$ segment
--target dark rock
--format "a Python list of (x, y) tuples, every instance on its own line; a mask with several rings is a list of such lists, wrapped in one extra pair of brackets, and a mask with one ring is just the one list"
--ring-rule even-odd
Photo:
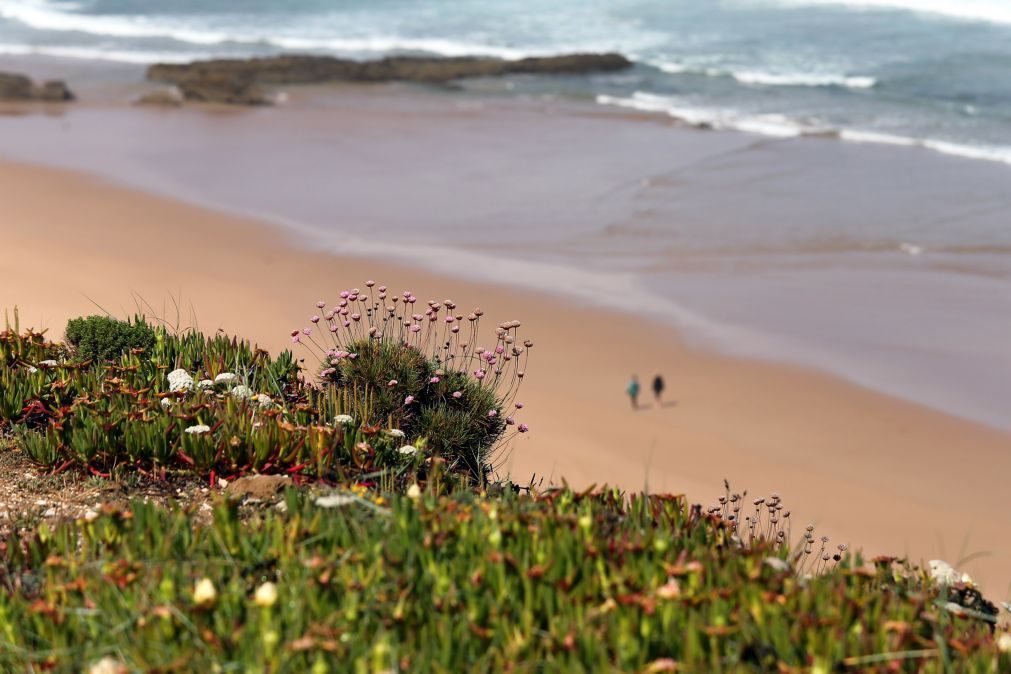
[[(480, 57), (444, 58), (409, 57), (390, 57), (379, 60), (361, 62), (323, 56), (289, 55), (244, 60), (224, 59), (196, 62), (188, 64), (157, 64), (150, 67), (147, 74), (150, 80), (174, 83), (181, 87), (186, 97), (214, 95), (216, 100), (236, 98), (226, 93), (237, 87), (245, 87), (254, 84), (304, 84), (334, 81), (369, 82), (407, 81), (433, 83), (444, 83), (463, 78), (503, 76), (513, 74), (576, 74), (616, 71), (631, 67), (631, 62), (619, 53), (577, 54), (546, 57), (534, 57), (512, 61)], [(215, 91), (216, 87), (223, 87), (224, 93)], [(203, 97), (192, 100), (209, 100)]]
[(210, 69), (206, 71), (199, 71), (185, 75), (174, 82), (186, 100), (201, 102), (241, 105), (266, 105), (271, 103), (262, 88), (258, 86), (254, 74), (249, 72)]
[(48, 102), (67, 102), (72, 101), (76, 98), (64, 82), (60, 80), (50, 80), (45, 82), (36, 90), (36, 97), (40, 100)]
[(31, 80), (25, 76), (0, 72), (0, 100), (14, 101), (23, 100), (32, 100), (34, 93), (33, 86)]
[(159, 106), (170, 107), (178, 107), (184, 104), (184, 96), (180, 88), (174, 85), (166, 88), (154, 90), (141, 95), (134, 100), (134, 104), (141, 105)]
[(34, 100), (48, 102), (65, 102), (74, 100), (74, 96), (64, 82), (59, 80), (52, 80), (44, 82), (41, 86), (36, 87), (28, 77), (22, 75), (6, 73), (0, 73), (0, 100), (13, 101), (30, 101)]

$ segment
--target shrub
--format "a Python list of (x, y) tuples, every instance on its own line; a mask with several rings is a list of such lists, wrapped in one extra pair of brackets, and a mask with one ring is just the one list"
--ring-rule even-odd
[(456, 313), (457, 305), (450, 300), (428, 302), (423, 314), (415, 308), (418, 299), (409, 291), (390, 296), (386, 288), (369, 281), (365, 292), (358, 289), (342, 291), (338, 303), (328, 310), (325, 302), (316, 303), (322, 314), (309, 318), (313, 326), (291, 331), (292, 341), (313, 350), (321, 361), (317, 379), (324, 389), (337, 389), (344, 404), (359, 413), (368, 409), (368, 424), (389, 425), (403, 431), (411, 441), (426, 440), (428, 448), (478, 479), (486, 476), (494, 449), (503, 438), (508, 426), (516, 426), (517, 432), (525, 432), (528, 428), (506, 415), (523, 379), (532, 341), (518, 339), (519, 321), (508, 321), (497, 326), (491, 348), (480, 347), (482, 310), (476, 309), (468, 315)]
[(116, 359), (125, 353), (134, 350), (146, 352), (155, 344), (155, 331), (139, 316), (132, 322), (119, 320), (105, 316), (90, 316), (71, 319), (66, 326), (66, 339), (82, 359), (107, 361)]
[(0, 612), (3, 628), (0, 671), (78, 673), (106, 657), (124, 671), (257, 672), (912, 672), (1008, 672), (1011, 662), (989, 624), (946, 610), (944, 593), (918, 570), (886, 558), (866, 567), (858, 555), (848, 555), (828, 572), (802, 581), (770, 545), (736, 546), (722, 523), (697, 515), (680, 497), (550, 491), (541, 495), (480, 498), (466, 492), (439, 498), (430, 493), (379, 499), (344, 490), (328, 501), (291, 490), (286, 495), (286, 512), (263, 508), (246, 519), (234, 503), (218, 503), (211, 522), (194, 523), (193, 513), (133, 501), (126, 511), (106, 506), (76, 522), (44, 523), (25, 531), (15, 528), (0, 552)]

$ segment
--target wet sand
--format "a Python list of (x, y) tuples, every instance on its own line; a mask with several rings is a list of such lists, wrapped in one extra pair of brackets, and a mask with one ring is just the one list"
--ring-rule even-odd
[[(96, 304), (118, 315), (133, 313), (139, 296), (174, 318), (170, 295), (183, 299), (183, 327), (192, 311), (204, 332), (220, 329), (246, 336), (276, 351), (290, 346), (288, 331), (303, 324), (317, 301), (373, 278), (395, 288), (411, 288), (420, 299), (452, 297), (463, 307), (480, 305), (493, 322), (517, 318), (536, 343), (522, 396), (531, 433), (515, 440), (505, 467), (520, 482), (534, 474), (580, 486), (608, 483), (628, 488), (684, 492), (693, 500), (709, 504), (721, 491), (722, 478), (755, 496), (780, 491), (798, 524), (816, 523), (819, 532), (871, 554), (907, 554), (917, 559), (941, 556), (954, 563), (964, 554), (986, 550), (990, 554), (966, 565), (994, 599), (1006, 598), (1011, 580), (1011, 509), (1007, 508), (1007, 477), (1011, 472), (1010, 435), (801, 368), (724, 356), (688, 345), (669, 326), (524, 289), (438, 275), (410, 264), (314, 252), (290, 244), (290, 236), (273, 227), (116, 186), (82, 174), (4, 162), (0, 166), (0, 307), (20, 306), (22, 322), (59, 334), (67, 317), (97, 311)], [(646, 380), (661, 371), (668, 381), (667, 405), (632, 411), (622, 391), (631, 371)]]
[[(465, 92), (402, 85), (297, 87), (285, 107), (243, 110), (189, 106), (180, 110), (137, 109), (125, 102), (144, 88), (139, 68), (78, 65), (70, 73), (82, 99), (69, 108), (6, 108), (19, 116), (0, 117), (0, 157), (83, 171), (129, 187), (269, 222), (290, 235), (287, 241), (305, 249), (414, 265), (470, 282), (480, 280), (554, 294), (667, 323), (692, 343), (732, 354), (818, 368), (866, 387), (1011, 432), (1011, 365), (1011, 236), (1003, 220), (1011, 205), (1011, 169), (1003, 165), (947, 157), (921, 149), (848, 143), (826, 138), (777, 139), (683, 128), (670, 119), (566, 99), (509, 95), (495, 81)], [(33, 62), (36, 77), (53, 75), (59, 66)]]

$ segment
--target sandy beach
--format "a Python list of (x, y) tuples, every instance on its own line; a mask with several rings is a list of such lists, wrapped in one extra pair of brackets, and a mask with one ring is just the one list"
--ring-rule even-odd
[[(140, 297), (176, 321), (170, 297), (182, 298), (182, 328), (195, 316), (205, 333), (218, 329), (245, 336), (276, 351), (290, 346), (288, 331), (303, 324), (316, 301), (373, 278), (395, 288), (410, 288), (422, 299), (452, 297), (462, 306), (480, 306), (495, 320), (519, 319), (536, 344), (523, 397), (531, 433), (514, 441), (505, 469), (521, 482), (535, 475), (580, 486), (598, 483), (685, 493), (693, 500), (709, 504), (722, 490), (722, 478), (756, 496), (779, 491), (799, 525), (816, 523), (819, 532), (873, 555), (897, 554), (919, 559), (940, 556), (954, 562), (968, 553), (988, 552), (965, 566), (994, 599), (1006, 598), (1011, 577), (1011, 512), (1007, 508), (1006, 476), (1011, 473), (1010, 435), (800, 368), (723, 356), (688, 345), (667, 326), (525, 290), (442, 277), (408, 265), (313, 253), (289, 245), (281, 232), (258, 223), (107, 184), (93, 176), (5, 162), (0, 167), (0, 228), (4, 244), (0, 267), (0, 306), (20, 308), (22, 323), (60, 333), (67, 317), (105, 309), (120, 316), (135, 312)], [(631, 372), (645, 379), (660, 371), (668, 378), (668, 405), (632, 411), (622, 391)]]

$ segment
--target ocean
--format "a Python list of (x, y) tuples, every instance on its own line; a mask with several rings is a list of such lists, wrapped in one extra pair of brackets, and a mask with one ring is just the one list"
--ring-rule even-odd
[[(630, 73), (555, 82), (558, 95), (591, 98), (601, 103), (666, 114), (689, 123), (783, 137), (811, 134), (832, 136), (846, 142), (907, 145), (982, 160), (1011, 163), (1011, 4), (1003, 0), (576, 0), (523, 0), (442, 2), (411, 0), (3, 0), (0, 4), (0, 54), (38, 54), (142, 63), (298, 52), (311, 52), (365, 59), (392, 53), (493, 56), (507, 58), (581, 51), (618, 51), (638, 64)], [(535, 88), (553, 87), (552, 83), (536, 82)]]
[(1011, 3), (1000, 0), (580, 0), (480, 2), (269, 0), (0, 0), (0, 60), (28, 62), (35, 57), (131, 64), (133, 82), (144, 63), (305, 51), (361, 59), (391, 54), (484, 55), (508, 58), (585, 51), (618, 51), (636, 63), (626, 72), (576, 77), (520, 77), (466, 83), (463, 91), (384, 88), (297, 98), (289, 106), (221, 117), (187, 109), (168, 115), (72, 106), (62, 116), (0, 117), (0, 156), (87, 171), (139, 188), (271, 221), (313, 249), (394, 259), (466, 278), (481, 278), (554, 292), (674, 324), (689, 338), (739, 355), (779, 360), (829, 371), (865, 386), (1003, 429), (1011, 429), (1011, 32)]

